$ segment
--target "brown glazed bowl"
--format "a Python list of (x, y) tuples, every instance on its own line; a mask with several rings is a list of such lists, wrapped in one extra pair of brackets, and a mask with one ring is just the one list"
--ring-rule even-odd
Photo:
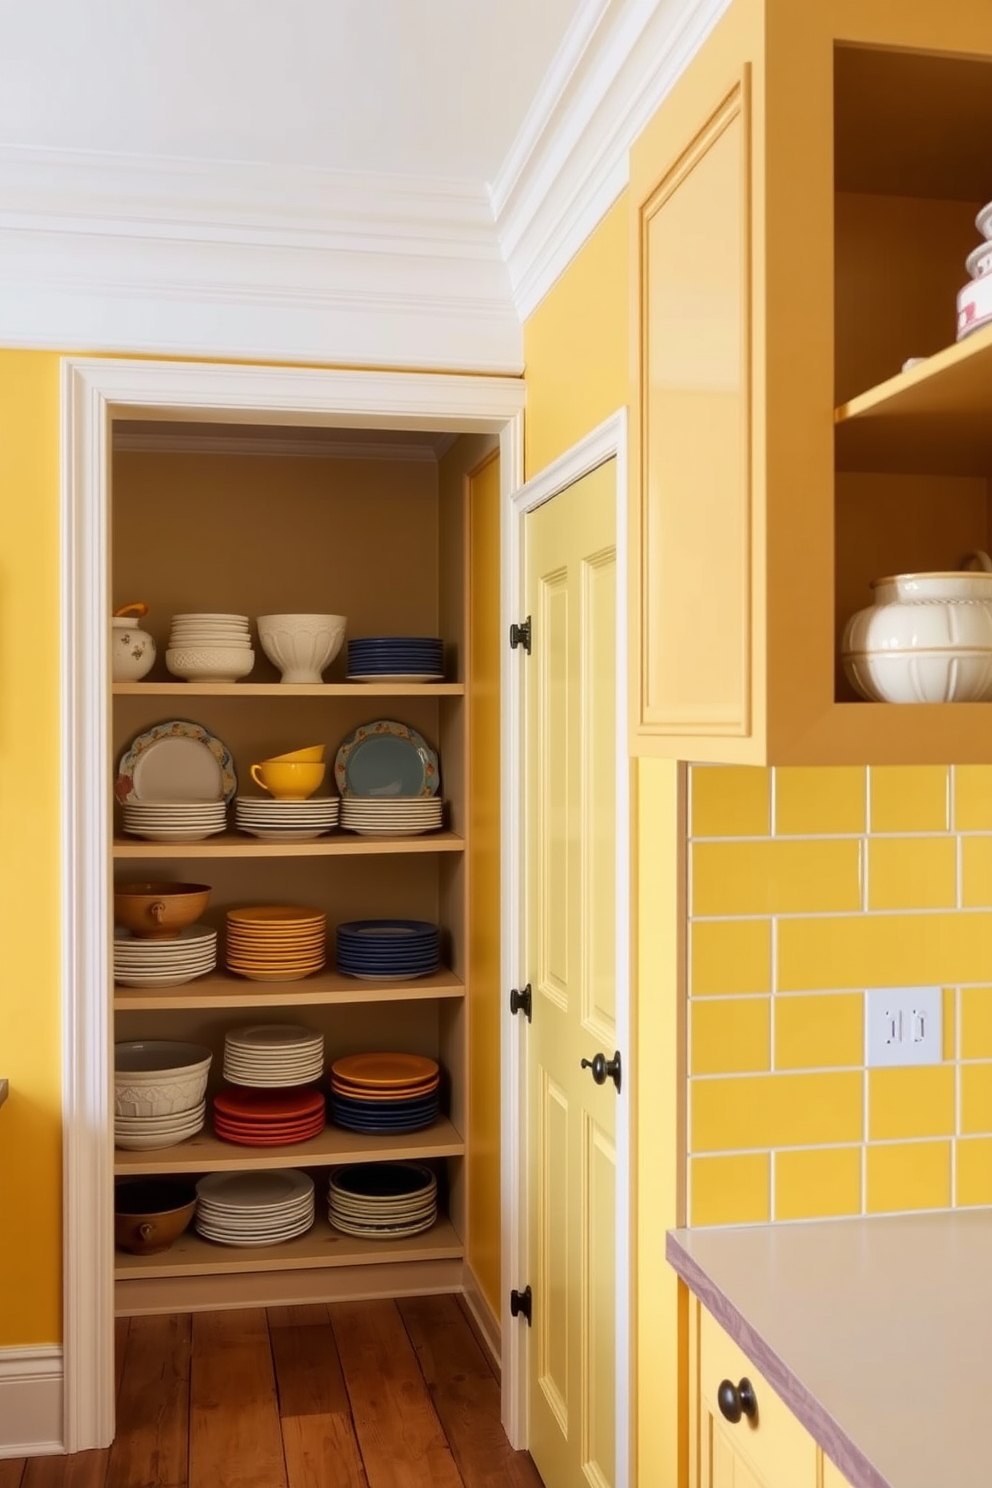
[(196, 1199), (195, 1189), (189, 1182), (140, 1179), (119, 1184), (115, 1190), (115, 1242), (118, 1248), (140, 1255), (152, 1255), (168, 1249), (189, 1225), (195, 1211)]
[(196, 921), (205, 910), (211, 891), (210, 886), (200, 884), (144, 881), (114, 885), (114, 923), (126, 928), (139, 938), (175, 940), (182, 929)]

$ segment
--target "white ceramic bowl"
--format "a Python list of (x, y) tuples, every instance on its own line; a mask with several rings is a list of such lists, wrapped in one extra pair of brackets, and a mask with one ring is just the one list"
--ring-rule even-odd
[(846, 654), (843, 658), (844, 673), (858, 692), (868, 700), (895, 703), (935, 703), (984, 701), (992, 698), (992, 651), (959, 650), (953, 652), (925, 651)]
[(166, 653), (166, 665), (169, 672), (178, 677), (191, 681), (236, 681), (250, 674), (254, 665), (254, 651), (240, 647), (213, 646), (181, 649), (170, 648)]
[(981, 277), (970, 280), (959, 292), (957, 298), (957, 328), (956, 339), (959, 340), (986, 325), (992, 321), (992, 274), (986, 273)]
[(120, 1042), (115, 1045), (115, 1115), (130, 1117), (162, 1116), (193, 1110), (203, 1101), (212, 1057), (211, 1051), (206, 1046), (162, 1040)]
[(967, 258), (966, 263), (967, 272), (972, 279), (981, 278), (992, 270), (992, 242), (986, 240), (971, 251)]
[(282, 684), (316, 685), (321, 683), (323, 673), (340, 651), (345, 635), (346, 617), (338, 615), (287, 614), (259, 616), (257, 622), (260, 642), (266, 655), (280, 671)]
[(992, 239), (992, 201), (983, 206), (977, 215), (976, 220), (976, 226), (979, 232), (987, 239)]

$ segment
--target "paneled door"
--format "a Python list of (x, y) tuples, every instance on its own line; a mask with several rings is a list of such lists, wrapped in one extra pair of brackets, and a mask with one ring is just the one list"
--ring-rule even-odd
[(614, 1488), (616, 1477), (616, 1333), (615, 1324), (618, 1089), (604, 1067), (616, 1054), (616, 673), (617, 573), (614, 461), (608, 461), (525, 517), (526, 590), (533, 649), (527, 664), (526, 745), (526, 946), (534, 1016), (527, 1035), (528, 1237), (532, 1299), (529, 1369), (529, 1446), (546, 1488)]

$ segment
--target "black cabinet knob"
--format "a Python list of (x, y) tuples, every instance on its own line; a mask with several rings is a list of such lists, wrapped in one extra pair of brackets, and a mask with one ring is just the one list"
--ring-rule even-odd
[(729, 1423), (736, 1424), (741, 1420), (742, 1415), (752, 1419), (757, 1415), (757, 1402), (752, 1383), (745, 1377), (740, 1380), (736, 1387), (728, 1378), (721, 1381), (717, 1391), (717, 1401), (720, 1412)]
[(601, 1051), (596, 1053), (591, 1061), (585, 1058), (581, 1059), (581, 1067), (590, 1069), (593, 1079), (597, 1085), (602, 1085), (610, 1078), (619, 1092), (621, 1088), (622, 1074), (622, 1063), (619, 1051), (615, 1051), (612, 1059), (608, 1061)]

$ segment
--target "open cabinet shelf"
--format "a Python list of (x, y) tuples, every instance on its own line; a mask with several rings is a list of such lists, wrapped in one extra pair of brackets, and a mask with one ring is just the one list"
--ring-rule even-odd
[(263, 1007), (348, 1006), (360, 1003), (381, 1003), (465, 997), (465, 984), (453, 971), (442, 969), (436, 973), (411, 981), (365, 981), (327, 970), (300, 981), (272, 983), (256, 982), (221, 972), (202, 977), (194, 982), (163, 989), (141, 989), (114, 985), (114, 1011), (139, 1011), (157, 1009), (206, 1009), (217, 1008), (250, 1010)]
[(113, 855), (115, 859), (178, 860), (212, 859), (233, 857), (250, 859), (300, 857), (367, 856), (394, 854), (418, 855), (464, 851), (465, 841), (461, 835), (447, 830), (421, 836), (387, 836), (333, 835), (306, 842), (272, 842), (227, 832), (199, 842), (175, 843), (159, 843), (114, 836)]
[(315, 685), (237, 682), (233, 683), (207, 682), (198, 683), (175, 680), (150, 682), (115, 682), (112, 686), (113, 696), (154, 698), (176, 696), (270, 698), (313, 698), (325, 700), (346, 697), (373, 699), (377, 697), (459, 697), (465, 694), (464, 683), (332, 683)]

